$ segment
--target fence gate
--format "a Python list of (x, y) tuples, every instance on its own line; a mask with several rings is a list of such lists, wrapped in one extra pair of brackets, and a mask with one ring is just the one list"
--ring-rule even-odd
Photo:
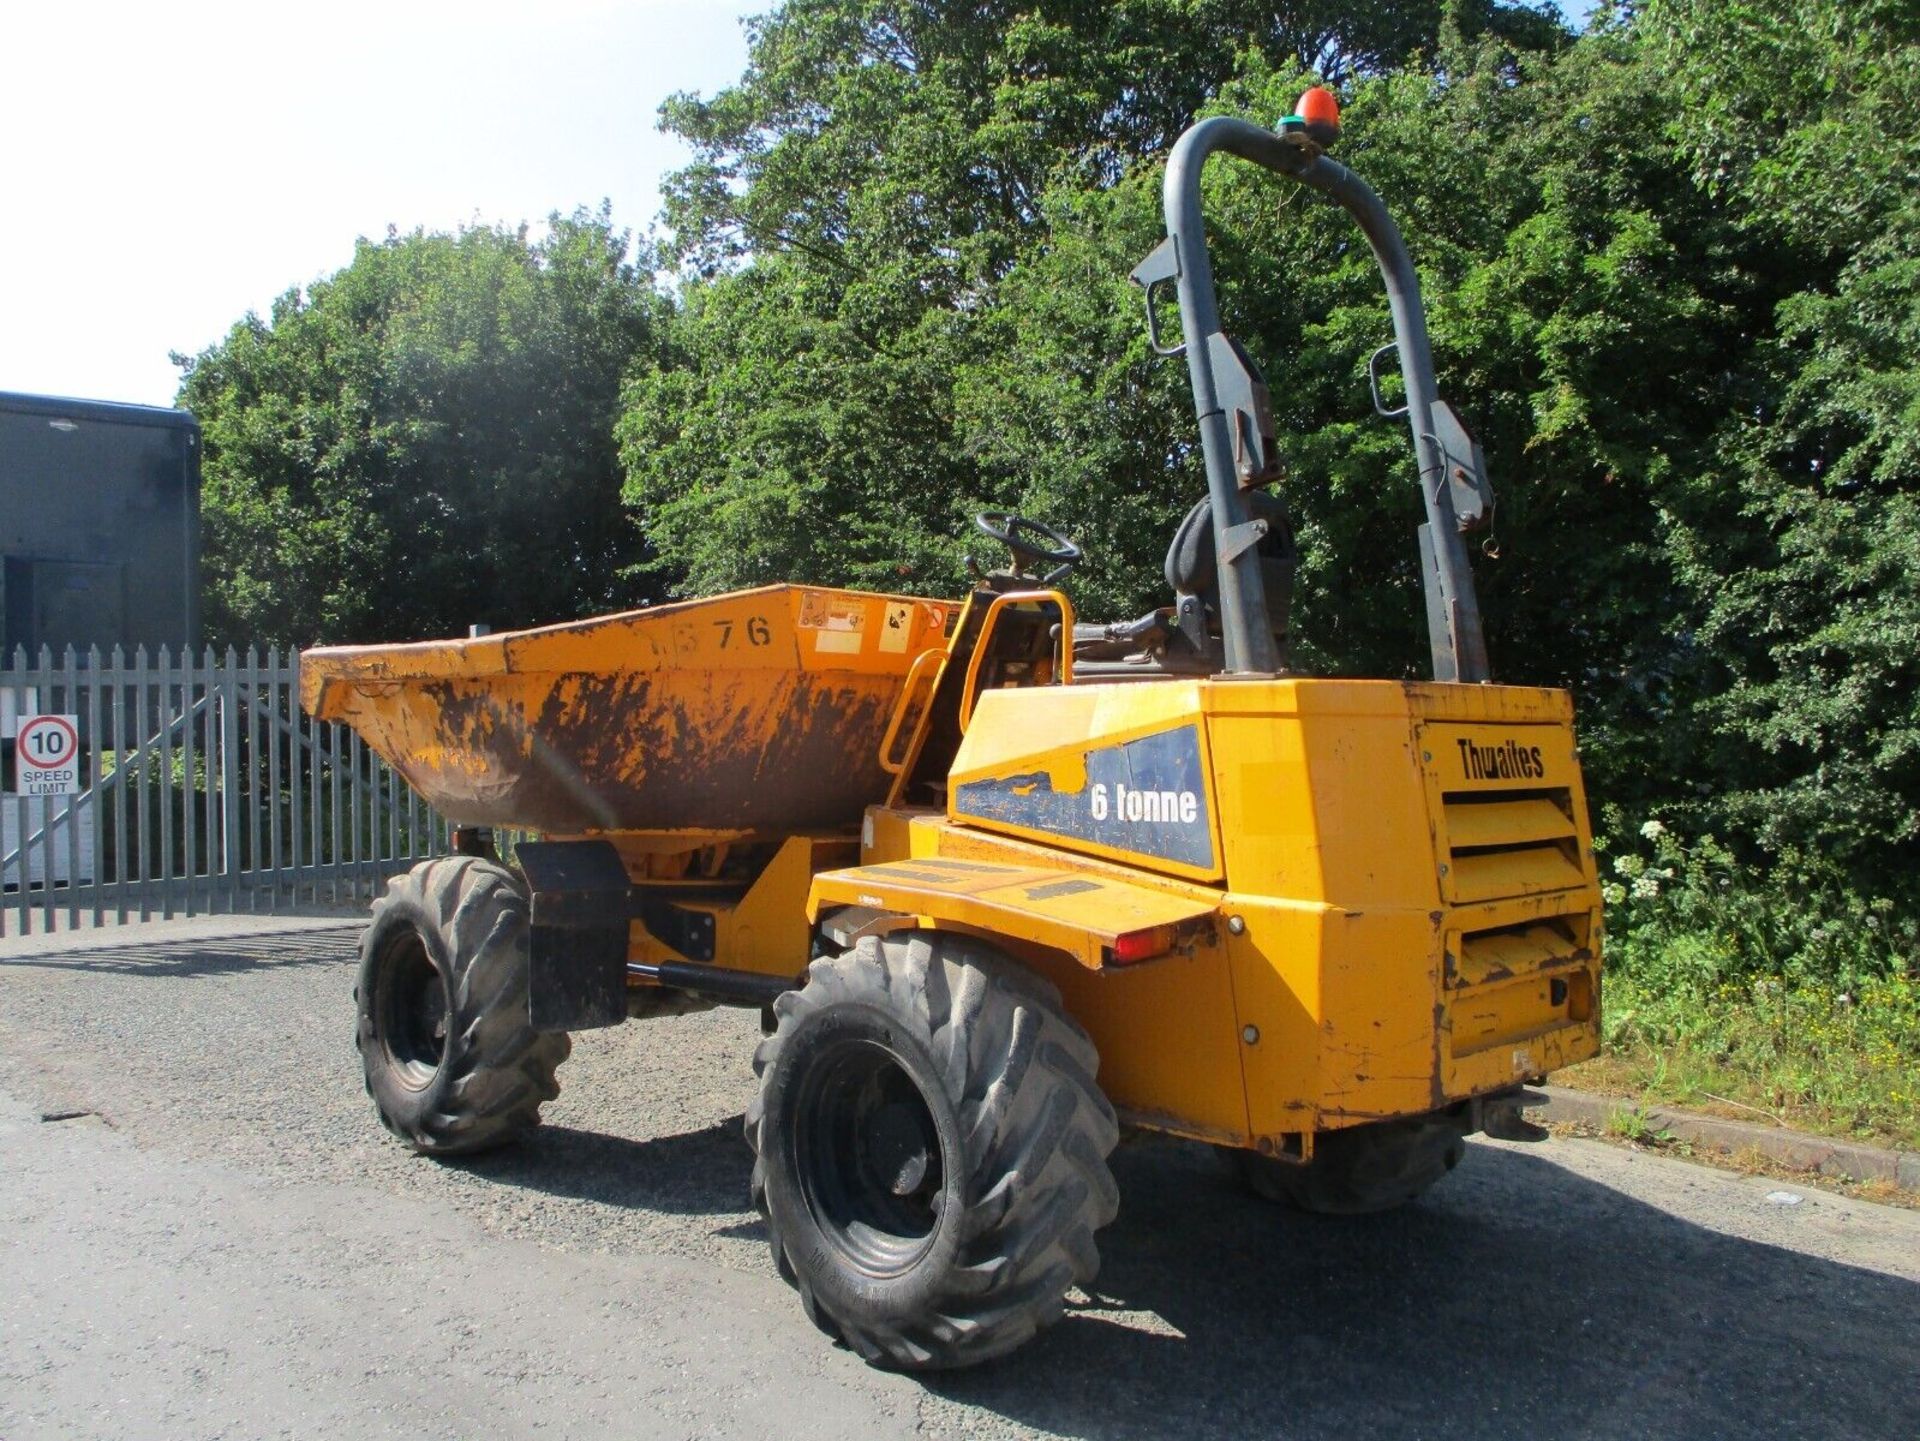
[[(0, 744), (6, 790), (0, 801), (1, 934), (21, 934), (148, 918), (366, 903), (392, 874), (448, 848), (447, 824), (349, 730), (305, 717), (298, 705), (298, 653), (173, 655), (69, 650), (58, 658), (43, 648), (36, 663), (21, 649), (0, 672)], [(77, 718), (78, 772), (74, 794), (30, 795), (32, 762), (16, 745), (21, 719), (39, 714)]]

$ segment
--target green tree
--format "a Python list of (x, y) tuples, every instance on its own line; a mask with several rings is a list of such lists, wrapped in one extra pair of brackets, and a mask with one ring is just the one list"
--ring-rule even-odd
[(1920, 11), (1902, 0), (1809, 0), (1789, 13), (1721, 0), (1662, 0), (1649, 7), (1644, 30), (1681, 102), (1679, 136), (1700, 185), (1733, 216), (1744, 264), (1765, 278), (1772, 304), (1740, 366), (1746, 403), (1723, 412), (1715, 458), (1727, 505), (1676, 532), (1674, 552), (1704, 614), (1697, 639), (1725, 671), (1725, 684), (1701, 706), (1723, 749), (1709, 814), (1793, 868), (1913, 898), (1920, 847), (1920, 213)]
[(400, 640), (463, 633), (470, 623), (531, 624), (599, 612), (630, 598), (620, 572), (636, 558), (639, 537), (622, 509), (613, 429), (622, 374), (652, 344), (662, 303), (627, 258), (628, 237), (612, 229), (606, 211), (553, 218), (545, 236), (485, 226), (444, 234), (416, 231), (358, 243), (352, 263), (329, 278), (281, 296), (266, 319), (250, 314), (205, 353), (184, 360), (180, 401), (199, 416), (205, 437), (203, 509), (209, 638), (238, 644)]
[[(677, 588), (701, 590), (782, 577), (950, 590), (961, 583), (969, 510), (1014, 501), (1069, 502), (1032, 490), (998, 434), (1043, 416), (967, 411), (995, 393), (983, 374), (1010, 365), (1037, 372), (1060, 351), (1035, 330), (1047, 297), (1017, 278), (1024, 263), (1079, 244), (1074, 207), (1154, 164), (1184, 127), (1245, 64), (1314, 62), (1339, 73), (1366, 73), (1436, 41), (1444, 13), (1466, 30), (1523, 33), (1556, 45), (1565, 33), (1539, 10), (1491, 3), (1256, 6), (1243, 0), (1057, 0), (966, 5), (895, 0), (793, 0), (753, 25), (748, 70), (739, 83), (708, 99), (679, 96), (664, 111), (666, 126), (692, 143), (696, 160), (669, 183), (667, 217), (686, 276), (678, 338), (686, 364), (641, 375), (632, 385), (621, 430), (630, 497), (658, 553), (657, 571)], [(1139, 447), (1116, 435), (1073, 461), (1077, 475), (1117, 463), (1116, 497), (1137, 477), (1151, 499), (1052, 514), (1054, 520), (1128, 539), (1088, 573), (1087, 592), (1096, 602), (1129, 603), (1144, 591), (1137, 521), (1177, 501), (1182, 482), (1165, 469), (1176, 411), (1161, 404), (1146, 417)], [(1075, 372), (1115, 354), (1106, 349), (1076, 361)], [(1180, 387), (1151, 378), (1168, 403)]]

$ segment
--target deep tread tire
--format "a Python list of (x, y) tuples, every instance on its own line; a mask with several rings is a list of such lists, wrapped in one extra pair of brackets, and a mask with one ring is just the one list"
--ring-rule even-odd
[[(804, 1310), (820, 1328), (878, 1367), (926, 1371), (974, 1364), (1009, 1352), (1062, 1315), (1068, 1289), (1092, 1282), (1099, 1264), (1093, 1233), (1117, 1213), (1118, 1193), (1106, 1160), (1119, 1138), (1113, 1108), (1095, 1083), (1098, 1056), (1088, 1035), (1066, 1014), (1051, 984), (978, 942), (929, 931), (862, 939), (852, 952), (813, 961), (806, 985), (775, 1003), (776, 1027), (754, 1056), (761, 1089), (746, 1113), (746, 1136), (755, 1153), (751, 1194), (767, 1225), (776, 1270), (798, 1290)], [(809, 1098), (849, 1055), (880, 1053), (917, 1088), (935, 1145), (925, 1153), (942, 1168), (919, 1253), (881, 1265), (862, 1264), (821, 1196), (817, 1146), (807, 1139), (825, 1125)]]
[(571, 1051), (567, 1035), (536, 1033), (529, 1022), (527, 900), (518, 877), (495, 861), (465, 855), (432, 859), (391, 880), (362, 937), (358, 982), (356, 1043), (362, 1057), (366, 1087), (386, 1128), (418, 1152), (438, 1156), (470, 1154), (513, 1140), (538, 1124), (540, 1105), (559, 1095), (555, 1072)]
[(1247, 1151), (1235, 1151), (1232, 1158), (1250, 1188), (1268, 1199), (1318, 1214), (1355, 1215), (1387, 1211), (1412, 1201), (1446, 1176), (1465, 1155), (1464, 1125), (1458, 1120), (1444, 1115), (1325, 1132), (1317, 1138), (1312, 1162), (1301, 1166)]

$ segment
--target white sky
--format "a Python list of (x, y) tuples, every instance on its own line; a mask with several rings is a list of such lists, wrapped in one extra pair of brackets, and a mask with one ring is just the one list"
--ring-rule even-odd
[(387, 227), (445, 229), (471, 221), (517, 223), (611, 198), (615, 224), (643, 233), (659, 209), (658, 182), (687, 152), (657, 130), (656, 108), (674, 90), (710, 93), (739, 76), (746, 58), (739, 17), (771, 6), (734, 0), (266, 0), (237, 4), (222, 0), (66, 0), (66, 4), (10, 4), (0, 28), (0, 389), (170, 405), (178, 382), (168, 351), (195, 352), (219, 339), (241, 315), (348, 263), (356, 236), (382, 237)]
[[(171, 405), (178, 380), (168, 351), (199, 352), (251, 309), (264, 314), (276, 296), (346, 265), (356, 237), (474, 222), (540, 222), (548, 213), (611, 198), (616, 224), (643, 233), (659, 211), (658, 183), (687, 153), (655, 128), (658, 104), (677, 89), (711, 93), (739, 76), (746, 58), (739, 16), (772, 8), (772, 0), (183, 0), (70, 0), (54, 5), (18, 0), (0, 23), (0, 389)], [(1581, 14), (1593, 0), (1571, 0), (1562, 8)]]

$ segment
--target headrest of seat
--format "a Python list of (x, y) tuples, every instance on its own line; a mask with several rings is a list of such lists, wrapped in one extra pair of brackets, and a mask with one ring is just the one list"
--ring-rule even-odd
[[(1190, 509), (1176, 530), (1165, 559), (1164, 572), (1167, 583), (1177, 595), (1205, 595), (1214, 591), (1217, 568), (1210, 500), (1203, 498)], [(1269, 520), (1269, 534), (1261, 543), (1261, 550), (1270, 555), (1286, 555), (1292, 552), (1291, 528), (1284, 500), (1267, 490), (1249, 491), (1245, 497), (1252, 518)]]
[(1216, 569), (1210, 501), (1203, 498), (1190, 509), (1176, 530), (1165, 559), (1164, 573), (1167, 583), (1176, 595), (1193, 595), (1212, 588)]

